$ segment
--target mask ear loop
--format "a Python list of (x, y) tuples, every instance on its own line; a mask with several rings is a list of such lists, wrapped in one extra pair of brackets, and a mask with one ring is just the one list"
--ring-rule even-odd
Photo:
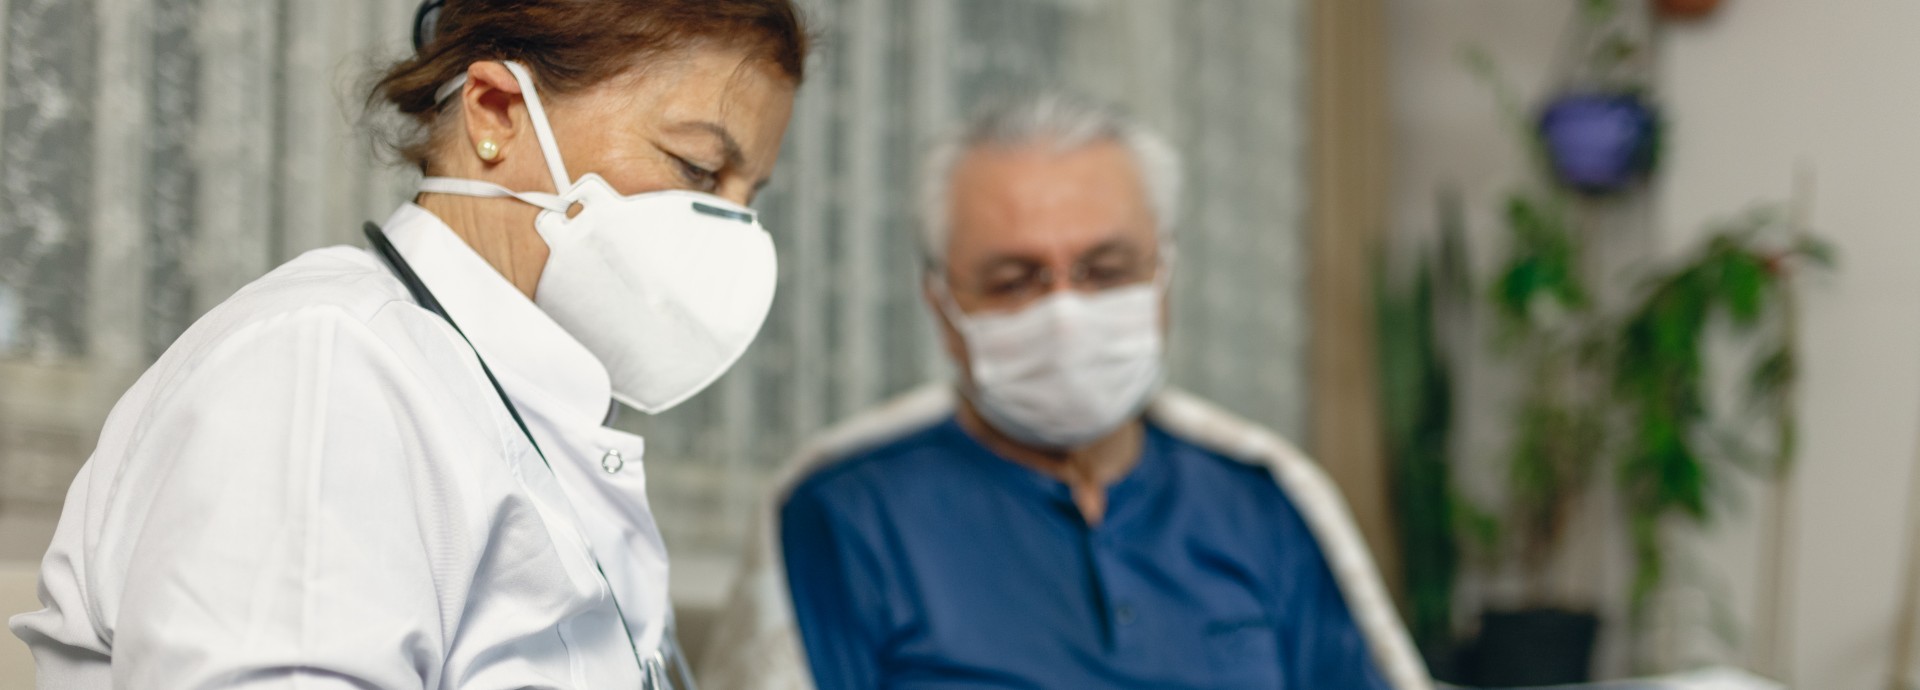
[(484, 198), (511, 197), (545, 210), (563, 214), (569, 211), (572, 203), (557, 195), (540, 192), (516, 192), (495, 184), (477, 180), (441, 177), (425, 177), (417, 187), (420, 192), (441, 193)]
[(935, 295), (935, 307), (960, 334), (964, 343), (967, 339), (966, 327), (968, 316), (957, 304), (953, 297), (945, 268), (937, 266), (932, 257), (925, 258), (923, 275)]
[[(923, 256), (923, 275), (934, 295), (934, 309), (938, 316), (943, 317), (960, 340), (962, 351), (961, 356), (969, 360), (968, 366), (972, 366), (974, 346), (969, 327), (970, 323), (968, 315), (960, 309), (953, 297), (943, 259), (937, 261), (930, 254)], [(955, 380), (955, 389), (958, 395), (968, 400), (977, 409), (982, 405), (978, 401), (979, 390), (977, 381), (970, 380)]]
[(518, 62), (509, 60), (502, 62), (514, 76), (522, 89), (523, 95), (536, 136), (553, 179), (555, 194), (565, 194), (574, 184), (568, 175), (533, 79), (527, 68)]
[[(567, 172), (533, 79), (526, 67), (517, 61), (502, 61), (520, 86), (536, 136), (554, 184), (554, 194), (565, 194), (574, 184)], [(435, 94), (436, 103), (443, 103), (456, 94), (468, 81), (467, 75), (463, 73), (442, 86)]]
[(462, 73), (441, 86), (435, 93), (435, 102), (437, 108), (441, 106), (467, 83), (467, 75)]
[(1165, 296), (1171, 284), (1172, 276), (1178, 255), (1177, 248), (1172, 240), (1166, 233), (1162, 233), (1158, 245), (1159, 252), (1154, 281), (1158, 290)]

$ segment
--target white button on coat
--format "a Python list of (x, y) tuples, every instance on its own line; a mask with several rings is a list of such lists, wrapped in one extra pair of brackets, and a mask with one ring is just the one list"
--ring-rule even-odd
[[(546, 454), (544, 462), (506, 412), (467, 344), (439, 317), (419, 307), (381, 261), (369, 251), (342, 246), (308, 253), (245, 288), (190, 328), (117, 404), (91, 457), (73, 483), (41, 573), (43, 610), (14, 617), (10, 626), (33, 650), (41, 688), (636, 688), (642, 684), (634, 643), (649, 657), (660, 645), (668, 613), (666, 556), (646, 499), (642, 439), (601, 426), (611, 400), (608, 377), (601, 364), (430, 214), (409, 204), (384, 225), (389, 237), (486, 359)], [(619, 458), (619, 472), (604, 469), (606, 457)], [(621, 630), (614, 596), (630, 626)]]
[(609, 474), (618, 474), (624, 467), (625, 463), (622, 454), (617, 450), (610, 449), (603, 454), (601, 462), (602, 469)]

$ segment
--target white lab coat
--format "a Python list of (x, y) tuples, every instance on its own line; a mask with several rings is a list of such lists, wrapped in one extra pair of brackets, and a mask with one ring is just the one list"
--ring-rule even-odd
[[(41, 574), (41, 611), (15, 616), (9, 626), (33, 650), (41, 688), (638, 688), (642, 681), (637, 659), (658, 649), (668, 617), (666, 557), (646, 500), (641, 438), (602, 426), (610, 408), (610, 382), (602, 365), (430, 213), (408, 204), (383, 226), (393, 242), (483, 355), (548, 456), (550, 471), (509, 416), (465, 341), (439, 317), (420, 308), (376, 254), (341, 246), (307, 253), (239, 291), (188, 330), (114, 407), (94, 453), (73, 482)], [(623, 632), (610, 586), (630, 627)]]
[[(739, 577), (699, 667), (703, 690), (813, 690), (814, 686), (796, 625), (779, 542), (778, 512), (795, 485), (831, 463), (933, 425), (954, 412), (952, 387), (938, 384), (913, 392), (827, 432), (792, 458), (763, 506)], [(1167, 389), (1156, 396), (1144, 414), (1172, 434), (1234, 459), (1266, 468), (1300, 513), (1318, 543), (1382, 675), (1395, 690), (1433, 690), (1434, 685), (1382, 583), (1364, 541), (1335, 485), (1306, 456), (1278, 435), (1182, 392)]]

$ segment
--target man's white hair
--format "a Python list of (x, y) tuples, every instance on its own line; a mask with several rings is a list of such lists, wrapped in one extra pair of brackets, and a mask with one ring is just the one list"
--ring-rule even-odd
[(1063, 92), (1043, 92), (992, 103), (975, 114), (960, 130), (936, 143), (928, 157), (921, 182), (922, 243), (930, 267), (943, 271), (952, 225), (952, 179), (956, 168), (969, 152), (984, 146), (1016, 146), (1042, 144), (1062, 153), (1109, 141), (1122, 145), (1133, 157), (1155, 218), (1160, 243), (1169, 245), (1179, 211), (1183, 182), (1182, 163), (1179, 154), (1166, 140), (1114, 105)]

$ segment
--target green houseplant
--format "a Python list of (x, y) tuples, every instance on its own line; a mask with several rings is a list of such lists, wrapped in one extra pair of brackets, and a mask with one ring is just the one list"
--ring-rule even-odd
[[(1664, 579), (1668, 559), (1663, 537), (1667, 522), (1678, 517), (1705, 526), (1716, 516), (1709, 495), (1726, 469), (1756, 467), (1777, 475), (1789, 471), (1795, 447), (1796, 418), (1791, 397), (1798, 370), (1793, 280), (1801, 267), (1829, 268), (1834, 264), (1831, 247), (1783, 221), (1775, 211), (1765, 208), (1718, 225), (1699, 249), (1677, 265), (1649, 277), (1632, 309), (1621, 320), (1614, 335), (1612, 379), (1615, 402), (1625, 419), (1616, 471), (1635, 555), (1635, 571), (1630, 598), (1634, 620), (1641, 620)], [(1770, 452), (1755, 451), (1735, 433), (1722, 433), (1708, 404), (1707, 343), (1715, 326), (1725, 326), (1759, 353), (1745, 368), (1745, 407), (1733, 416), (1771, 427)]]
[[(1610, 476), (1615, 483), (1634, 560), (1628, 611), (1634, 629), (1644, 629), (1652, 600), (1667, 581), (1671, 531), (1680, 521), (1709, 527), (1724, 510), (1712, 498), (1733, 471), (1756, 471), (1778, 478), (1791, 469), (1797, 420), (1791, 400), (1798, 371), (1794, 287), (1806, 270), (1833, 266), (1832, 249), (1770, 210), (1753, 211), (1714, 226), (1698, 247), (1678, 260), (1645, 272), (1615, 314), (1600, 312), (1578, 269), (1580, 246), (1556, 213), (1516, 195), (1509, 203), (1510, 251), (1490, 293), (1505, 325), (1499, 341), (1526, 379), (1515, 412), (1507, 475), (1508, 505), (1502, 534), (1533, 588), (1522, 611), (1498, 611), (1484, 619), (1482, 635), (1529, 645), (1579, 634), (1541, 632), (1549, 627), (1590, 626), (1581, 610), (1555, 610), (1540, 585), (1571, 511), (1598, 478)], [(1489, 685), (1571, 682), (1565, 672), (1534, 666), (1552, 653), (1533, 648), (1489, 650), (1483, 643), (1474, 682)], [(1755, 354), (1740, 366), (1742, 404), (1717, 411), (1709, 402), (1714, 383), (1709, 373), (1709, 344), (1720, 336)], [(1486, 629), (1495, 621), (1530, 628), (1526, 634)], [(1586, 658), (1575, 654), (1569, 664), (1584, 664)]]
[[(1489, 687), (1543, 685), (1586, 681), (1599, 624), (1596, 593), (1571, 593), (1555, 588), (1551, 572), (1575, 513), (1589, 494), (1603, 457), (1606, 411), (1606, 319), (1599, 306), (1586, 243), (1597, 235), (1589, 211), (1598, 205), (1628, 203), (1658, 154), (1642, 148), (1659, 139), (1642, 133), (1638, 142), (1609, 139), (1615, 107), (1589, 108), (1593, 95), (1629, 93), (1639, 45), (1612, 0), (1581, 0), (1570, 42), (1579, 67), (1575, 87), (1563, 87), (1536, 110), (1515, 95), (1485, 51), (1467, 51), (1466, 66), (1492, 88), (1502, 116), (1526, 147), (1530, 181), (1504, 196), (1501, 211), (1508, 249), (1488, 291), (1499, 327), (1494, 341), (1501, 362), (1517, 372), (1522, 381), (1509, 412), (1512, 432), (1504, 452), (1505, 502), (1501, 510), (1484, 511), (1498, 527), (1480, 541), (1480, 560), (1491, 573), (1502, 563), (1515, 565), (1521, 586), (1520, 598), (1480, 612), (1479, 634), (1462, 663), (1466, 682)], [(1567, 127), (1564, 118), (1569, 109), (1598, 124)], [(1642, 107), (1628, 119), (1651, 123), (1656, 117)]]
[(1453, 493), (1452, 479), (1455, 390), (1453, 380), (1459, 344), (1446, 329), (1449, 321), (1457, 323), (1462, 311), (1470, 306), (1469, 282), (1464, 263), (1462, 204), (1457, 194), (1444, 194), (1440, 203), (1440, 239), (1436, 246), (1409, 251), (1410, 257), (1381, 257), (1376, 266), (1376, 319), (1385, 451), (1391, 464), (1391, 489), (1402, 550), (1402, 575), (1406, 588), (1409, 628), (1433, 674), (1444, 681), (1457, 679), (1452, 603), (1458, 570), (1459, 550), (1454, 538), (1456, 524), (1466, 517)]
[[(1587, 246), (1630, 228), (1608, 227), (1595, 210), (1636, 202), (1638, 190), (1623, 183), (1604, 195), (1566, 174), (1565, 159), (1585, 145), (1536, 124), (1484, 52), (1468, 51), (1467, 66), (1493, 87), (1501, 112), (1526, 144), (1533, 181), (1502, 199), (1507, 253), (1489, 281), (1490, 304), (1499, 316), (1498, 354), (1522, 379), (1511, 412), (1510, 438), (1504, 454), (1505, 498), (1495, 539), (1478, 539), (1488, 560), (1516, 565), (1524, 585), (1518, 608), (1486, 610), (1463, 680), (1486, 687), (1584, 681), (1599, 620), (1592, 601), (1554, 592), (1547, 581), (1571, 517), (1600, 480), (1616, 482), (1621, 516), (1634, 558), (1628, 624), (1644, 631), (1653, 598), (1668, 580), (1670, 530), (1684, 522), (1709, 526), (1724, 507), (1711, 499), (1731, 468), (1758, 468), (1780, 476), (1788, 470), (1794, 446), (1792, 392), (1795, 373), (1793, 280), (1799, 267), (1831, 265), (1829, 248), (1773, 211), (1755, 211), (1712, 227), (1699, 247), (1673, 263), (1635, 270), (1643, 279), (1599, 281)], [(1581, 0), (1576, 20), (1581, 68), (1619, 89), (1638, 49), (1631, 38), (1612, 29), (1621, 7), (1611, 0)], [(1724, 335), (1761, 354), (1745, 364), (1745, 405), (1727, 411), (1710, 409), (1707, 343)], [(1759, 424), (1772, 430), (1756, 445), (1742, 430)], [(1609, 176), (1627, 181), (1626, 167), (1607, 165)], [(1455, 525), (1472, 506), (1454, 505)], [(1658, 150), (1646, 153), (1650, 176)], [(1649, 666), (1636, 648), (1635, 665)]]
[(1510, 413), (1510, 436), (1504, 455), (1506, 496), (1496, 539), (1483, 549), (1491, 558), (1517, 565), (1522, 585), (1521, 600), (1481, 612), (1479, 637), (1466, 664), (1472, 683), (1490, 688), (1585, 682), (1600, 621), (1593, 599), (1555, 589), (1551, 572), (1577, 508), (1586, 500), (1602, 460), (1605, 437), (1605, 343), (1607, 328), (1588, 275), (1583, 228), (1575, 220), (1576, 198), (1550, 187), (1510, 193), (1503, 208), (1509, 248), (1488, 293), (1499, 324), (1494, 344), (1504, 363), (1518, 372), (1522, 381)]

